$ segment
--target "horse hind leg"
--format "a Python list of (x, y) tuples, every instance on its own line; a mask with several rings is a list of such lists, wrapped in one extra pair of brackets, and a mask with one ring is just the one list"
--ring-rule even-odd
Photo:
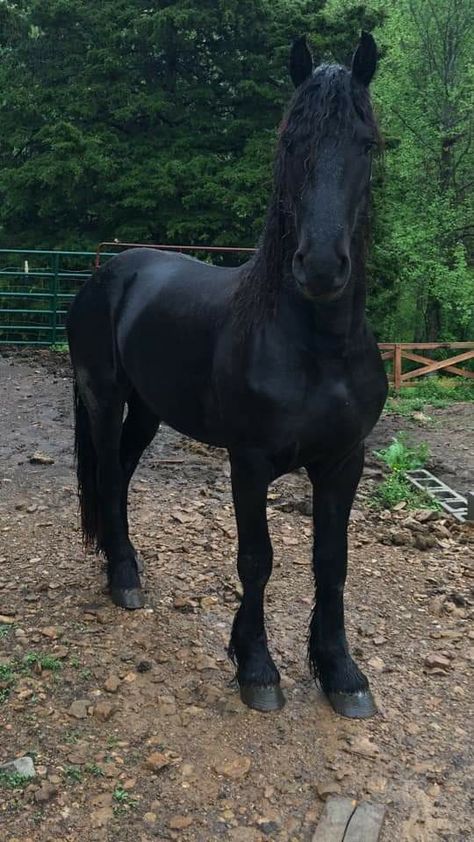
[[(127, 535), (129, 534), (128, 519), (128, 493), (130, 481), (144, 451), (153, 439), (160, 425), (160, 421), (148, 408), (136, 392), (132, 392), (127, 401), (128, 409), (127, 416), (123, 425), (120, 446), (120, 459), (123, 472), (122, 499), (122, 517)], [(141, 574), (143, 570), (143, 562), (135, 549), (135, 554), (138, 570)]]
[(92, 384), (88, 381), (77, 386), (76, 407), (76, 446), (78, 465), (78, 475), (82, 489), (81, 497), (82, 523), (87, 525), (86, 540), (95, 541), (99, 549), (103, 551), (107, 560), (107, 572), (112, 600), (119, 606), (129, 609), (141, 608), (145, 604), (138, 573), (135, 552), (129, 538), (123, 515), (123, 498), (125, 483), (125, 476), (120, 457), (124, 407), (126, 398), (123, 388), (109, 382)]

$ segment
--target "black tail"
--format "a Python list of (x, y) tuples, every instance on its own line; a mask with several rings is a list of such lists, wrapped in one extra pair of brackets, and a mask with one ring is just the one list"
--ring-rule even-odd
[(90, 422), (87, 409), (80, 395), (76, 381), (74, 381), (75, 446), (76, 466), (83, 538), (86, 546), (94, 546), (98, 551), (99, 547), (98, 500), (96, 475), (97, 471), (97, 458), (91, 435)]

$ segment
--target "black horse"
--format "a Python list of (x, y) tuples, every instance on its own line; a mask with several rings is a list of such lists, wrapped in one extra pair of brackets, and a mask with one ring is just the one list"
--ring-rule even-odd
[(363, 466), (365, 438), (378, 419), (386, 396), (386, 378), (378, 349), (365, 318), (365, 253), (372, 150), (380, 141), (367, 87), (377, 66), (374, 38), (363, 32), (350, 68), (324, 64), (315, 69), (304, 37), (292, 45), (290, 71), (296, 90), (280, 130), (273, 191), (262, 241), (255, 257), (241, 268), (217, 268), (182, 255), (143, 248), (129, 249), (110, 260), (82, 287), (70, 310), (67, 327), (74, 372), (77, 468), (84, 537), (107, 556), (111, 600), (127, 610), (144, 606), (136, 552), (128, 536), (127, 495), (131, 475), (162, 421), (194, 439), (229, 449), (238, 536), (238, 570), (244, 594), (233, 624), (230, 650), (237, 663), (237, 677), (243, 702), (258, 710), (279, 709), (284, 703), (278, 671), (268, 650), (264, 621), (264, 590), (272, 570), (272, 549), (266, 521), (267, 490), (274, 479), (304, 465), (314, 488), (314, 566), (316, 601), (310, 624), (309, 661), (335, 711), (350, 717), (368, 717), (376, 711), (366, 678), (349, 655), (344, 626), (343, 596), (347, 562), (347, 522)]

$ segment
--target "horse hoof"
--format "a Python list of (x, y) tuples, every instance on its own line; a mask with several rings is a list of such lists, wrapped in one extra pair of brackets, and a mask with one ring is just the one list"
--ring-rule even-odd
[(143, 608), (145, 604), (145, 600), (143, 592), (141, 588), (113, 588), (111, 591), (111, 597), (113, 602), (118, 606), (129, 610), (133, 610)]
[(279, 685), (260, 686), (256, 685), (246, 685), (240, 686), (240, 695), (242, 702), (250, 708), (262, 712), (268, 712), (280, 710), (284, 707), (286, 701), (283, 693)]
[(374, 716), (377, 712), (377, 708), (370, 690), (355, 693), (333, 692), (327, 693), (327, 697), (335, 712), (340, 715), (348, 718), (365, 719)]

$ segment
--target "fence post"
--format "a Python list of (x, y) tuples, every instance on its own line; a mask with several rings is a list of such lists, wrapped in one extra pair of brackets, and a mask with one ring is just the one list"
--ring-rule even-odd
[(51, 291), (52, 292), (51, 303), (51, 345), (56, 344), (57, 336), (57, 314), (58, 304), (59, 282), (59, 253), (54, 253), (52, 257), (52, 273), (53, 271)]
[(402, 349), (400, 343), (395, 343), (394, 348), (394, 387), (396, 391), (399, 391), (401, 387), (402, 361)]

